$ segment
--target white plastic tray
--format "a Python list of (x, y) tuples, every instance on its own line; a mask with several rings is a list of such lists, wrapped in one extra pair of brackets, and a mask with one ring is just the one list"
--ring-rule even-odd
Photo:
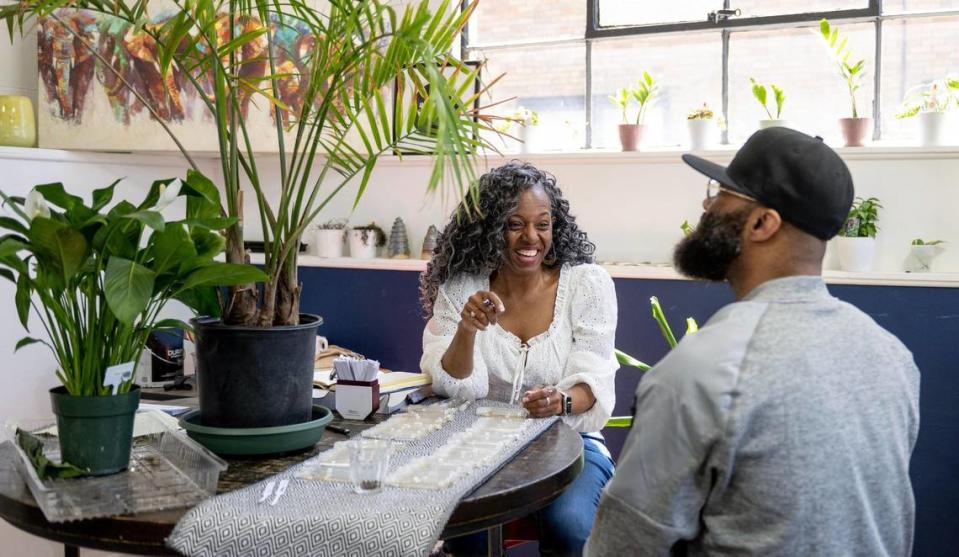
[(204, 499), (215, 494), (220, 472), (227, 470), (227, 463), (169, 423), (161, 413), (155, 411), (137, 412), (129, 469), (107, 476), (40, 480), (27, 456), (15, 442), (15, 431), (17, 427), (37, 434), (44, 443), (44, 453), (51, 461), (60, 462), (59, 444), (53, 421), (8, 422), (4, 430), (5, 441), (12, 443), (20, 457), (14, 462), (47, 520), (53, 523), (124, 514), (133, 514), (195, 505)]

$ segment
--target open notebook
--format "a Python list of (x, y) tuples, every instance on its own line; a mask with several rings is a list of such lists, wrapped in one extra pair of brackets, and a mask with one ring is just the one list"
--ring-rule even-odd
[[(378, 379), (380, 387), (380, 393), (384, 394), (414, 388), (420, 386), (431, 384), (432, 380), (430, 375), (423, 373), (401, 372), (402, 371), (385, 372), (381, 370), (378, 375)], [(335, 390), (336, 379), (330, 379), (332, 369), (314, 370), (314, 386), (319, 388)]]

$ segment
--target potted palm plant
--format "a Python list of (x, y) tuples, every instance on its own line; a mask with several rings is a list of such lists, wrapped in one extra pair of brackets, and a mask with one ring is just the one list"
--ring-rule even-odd
[[(428, 0), (398, 9), (378, 0), (331, 2), (319, 9), (308, 1), (186, 2), (175, 0), (163, 20), (152, 20), (150, 0), (26, 0), (0, 8), (0, 17), (12, 32), (26, 29), (35, 17), (45, 17), (98, 59), (100, 68), (146, 105), (158, 122), (164, 121), (115, 66), (63, 20), (75, 7), (111, 16), (135, 33), (143, 33), (164, 77), (174, 76), (202, 102), (214, 122), (225, 203), (221, 213), (234, 221), (225, 229), (227, 261), (238, 264), (250, 261), (243, 242), (243, 196), (253, 195), (264, 245), (263, 266), (265, 281), (232, 286), (222, 300), (222, 318), (196, 321), (197, 372), (203, 425), (223, 427), (265, 427), (305, 422), (311, 418), (311, 392), (315, 338), (321, 317), (301, 313), (297, 258), (301, 237), (320, 212), (349, 185), (356, 188), (354, 207), (367, 188), (379, 156), (396, 152), (432, 155), (434, 165), (426, 190), (432, 192), (444, 185), (462, 195), (474, 181), (474, 153), (491, 146), (480, 131), (492, 129), (489, 118), (473, 110), (475, 98), (488, 92), (461, 86), (478, 78), (479, 67), (472, 67), (448, 54), (476, 6), (476, 0), (464, 6), (444, 0), (432, 11)], [(261, 175), (262, 154), (256, 153), (241, 109), (251, 97), (269, 106), (277, 132), (276, 158), (279, 177)], [(309, 48), (300, 49), (292, 62), (279, 67), (278, 37), (294, 28), (306, 30)], [(281, 89), (289, 86), (291, 77), (297, 86), (295, 100), (281, 100)], [(199, 170), (174, 133), (166, 128), (193, 169)], [(280, 193), (271, 195), (264, 186), (276, 179)], [(255, 66), (245, 53), (260, 52)]]
[[(167, 180), (155, 182), (143, 202), (136, 206), (124, 200), (105, 210), (113, 199), (115, 184), (94, 191), (89, 205), (81, 198), (67, 193), (61, 183), (36, 186), (25, 199), (0, 194), (13, 217), (0, 217), (0, 226), (9, 233), (0, 238), (0, 275), (15, 283), (17, 315), (26, 330), (31, 309), (46, 333), (44, 337), (25, 337), (16, 344), (17, 349), (35, 343), (44, 343), (53, 353), (62, 385), (50, 390), (63, 460), (91, 474), (109, 474), (126, 468), (129, 461), (133, 419), (139, 400), (139, 389), (133, 382), (135, 367), (150, 331), (160, 328), (189, 328), (185, 323), (157, 317), (168, 301), (176, 298), (201, 313), (215, 313), (218, 309), (215, 287), (264, 279), (264, 273), (255, 267), (214, 261), (225, 243), (219, 232), (236, 219), (198, 216), (212, 208), (220, 208), (219, 194), (214, 186), (200, 176), (190, 172), (185, 182)], [(166, 222), (159, 211), (179, 196), (187, 197), (187, 219)]]
[(867, 272), (872, 270), (874, 266), (877, 252), (876, 241), (878, 213), (882, 206), (877, 198), (871, 197), (865, 199), (856, 197), (837, 239), (838, 252), (841, 269), (845, 271), (860, 272)]
[[(647, 108), (652, 105), (658, 95), (658, 86), (648, 72), (644, 71), (642, 77), (634, 88), (622, 88), (609, 98), (612, 103), (620, 109), (622, 117), (622, 123), (618, 126), (621, 145), (623, 151), (636, 151), (642, 139), (644, 120)], [(634, 100), (638, 105), (635, 119), (631, 120), (628, 115), (629, 109)]]
[(939, 146), (947, 144), (955, 138), (949, 137), (951, 131), (954, 136), (955, 126), (955, 115), (959, 106), (959, 79), (948, 77), (915, 86), (908, 90), (902, 104), (901, 111), (895, 115), (899, 119), (916, 117), (919, 121), (920, 141), (920, 146)]
[(771, 127), (788, 127), (788, 121), (781, 119), (782, 110), (785, 98), (784, 91), (778, 86), (774, 84), (768, 85), (768, 89), (772, 90), (776, 111), (774, 116), (767, 105), (767, 85), (758, 83), (755, 79), (750, 78), (751, 88), (754, 97), (762, 107), (769, 119), (759, 120), (759, 128), (763, 129)]
[(862, 146), (867, 135), (873, 119), (867, 117), (860, 117), (857, 105), (856, 93), (860, 89), (866, 74), (864, 67), (865, 59), (851, 60), (853, 53), (848, 44), (848, 38), (840, 34), (838, 27), (831, 26), (827, 19), (822, 19), (820, 23), (820, 34), (834, 59), (850, 98), (851, 104), (851, 117), (839, 119), (841, 130), (847, 147), (856, 146)]

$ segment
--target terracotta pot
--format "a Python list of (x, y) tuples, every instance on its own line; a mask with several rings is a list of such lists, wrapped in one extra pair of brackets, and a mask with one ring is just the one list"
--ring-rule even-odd
[(621, 124), (619, 127), (619, 135), (622, 148), (622, 151), (637, 151), (642, 139), (643, 125), (629, 124)]
[(845, 141), (845, 147), (856, 147), (863, 146), (866, 139), (871, 128), (872, 118), (839, 118), (840, 127)]

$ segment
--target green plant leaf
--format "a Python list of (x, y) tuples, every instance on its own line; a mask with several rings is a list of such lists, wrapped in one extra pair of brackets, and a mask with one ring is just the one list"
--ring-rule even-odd
[(150, 210), (140, 210), (124, 215), (123, 218), (136, 220), (161, 233), (165, 227), (165, 221), (163, 217), (159, 212)]
[(200, 287), (176, 293), (174, 298), (178, 300), (191, 309), (198, 315), (203, 316), (219, 317), (221, 312), (220, 304), (217, 295), (217, 288), (212, 287)]
[(118, 257), (112, 257), (108, 261), (104, 278), (104, 293), (111, 310), (118, 320), (124, 323), (132, 324), (136, 318), (148, 305), (153, 294), (153, 288), (156, 275), (153, 271), (133, 261)]
[(606, 422), (605, 427), (628, 428), (632, 426), (633, 422), (633, 416), (613, 416)]
[(0, 268), (0, 277), (6, 278), (13, 283), (16, 284), (17, 280), (15, 275), (11, 270), (7, 269)]
[(188, 276), (181, 290), (186, 290), (202, 286), (226, 286), (266, 281), (267, 276), (263, 271), (251, 265), (215, 262), (210, 265), (196, 270)]
[(16, 343), (15, 347), (14, 352), (16, 352), (20, 349), (26, 346), (37, 343), (41, 343), (46, 344), (46, 342), (42, 340), (30, 337), (23, 337)]
[(225, 244), (224, 238), (220, 235), (198, 227), (195, 227), (190, 230), (190, 235), (194, 245), (196, 252), (198, 258), (209, 259), (214, 257), (223, 251)]
[(150, 236), (153, 247), (153, 262), (152, 269), (158, 275), (178, 267), (183, 262), (196, 257), (197, 253), (190, 236), (180, 223), (172, 223), (162, 231)]
[(66, 284), (78, 271), (81, 265), (87, 256), (87, 242), (82, 233), (62, 223), (41, 217), (31, 220), (30, 238), (34, 246), (38, 265), (49, 265), (52, 271)]
[(677, 341), (666, 319), (657, 297), (653, 295), (650, 300), (652, 314), (659, 327), (662, 334), (669, 345), (670, 348), (675, 348)]
[(180, 221), (188, 226), (194, 226), (210, 230), (222, 230), (230, 227), (238, 221), (238, 217), (210, 217), (206, 218), (190, 218)]
[(615, 354), (618, 362), (622, 365), (633, 367), (646, 371), (652, 367), (636, 359), (620, 350), (616, 349)]
[(29, 277), (26, 273), (21, 273), (18, 278), (15, 295), (15, 304), (19, 320), (24, 329), (29, 331), (28, 323), (30, 306), (31, 288)]
[(93, 211), (98, 211), (107, 205), (113, 198), (115, 187), (122, 180), (118, 179), (110, 185), (104, 188), (94, 190), (92, 194), (93, 205), (91, 207)]
[(40, 192), (46, 201), (52, 204), (62, 208), (68, 212), (78, 205), (83, 206), (83, 202), (82, 198), (73, 195), (66, 192), (62, 183), (52, 183), (50, 184), (39, 185), (34, 188)]
[(15, 219), (8, 217), (2, 216), (4, 217), (0, 217), (0, 227), (20, 234), (24, 236), (28, 236), (28, 231), (27, 227), (20, 222)]
[(193, 195), (201, 197), (216, 207), (220, 207), (220, 197), (218, 189), (212, 181), (200, 172), (191, 169), (187, 171), (187, 176), (184, 182), (184, 190), (187, 195)]
[(5, 236), (0, 239), (0, 259), (11, 255), (15, 255), (22, 250), (29, 249), (29, 244), (25, 242), (23, 238), (19, 238), (14, 236)]

